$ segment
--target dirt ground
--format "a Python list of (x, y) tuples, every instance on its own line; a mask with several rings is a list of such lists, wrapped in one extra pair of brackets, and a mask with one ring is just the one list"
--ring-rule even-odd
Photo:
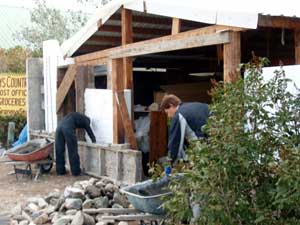
[[(63, 191), (65, 187), (72, 184), (76, 181), (81, 180), (86, 180), (90, 178), (89, 176), (84, 176), (74, 177), (69, 174), (62, 176), (57, 176), (53, 167), (50, 173), (41, 175), (37, 181), (31, 180), (29, 176), (23, 175), (18, 175), (19, 180), (17, 181), (14, 173), (13, 172), (13, 165), (5, 165), (4, 163), (0, 163), (0, 214), (9, 215), (11, 209), (19, 202), (24, 202), (27, 198), (32, 197), (36, 197), (38, 196), (43, 197), (47, 196), (47, 194), (56, 190)], [(33, 169), (33, 174), (35, 175), (37, 169)]]

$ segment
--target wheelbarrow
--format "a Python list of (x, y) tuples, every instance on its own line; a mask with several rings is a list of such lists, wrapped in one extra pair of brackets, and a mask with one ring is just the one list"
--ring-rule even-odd
[(162, 197), (173, 194), (168, 188), (168, 181), (167, 177), (159, 180), (155, 182), (150, 179), (121, 189), (121, 193), (124, 193), (127, 197), (129, 202), (137, 209), (143, 212), (158, 215), (164, 215), (163, 205), (163, 201)]
[[(18, 180), (17, 174), (28, 174), (32, 176), (31, 164), (36, 164), (38, 168), (38, 172), (35, 178), (36, 180), (40, 173), (48, 173), (52, 169), (53, 163), (52, 157), (54, 142), (47, 139), (35, 139), (21, 145), (8, 150), (5, 155), (10, 159), (5, 162), (7, 164), (12, 164), (14, 167), (17, 180)], [(15, 166), (24, 164), (26, 165), (26, 169), (19, 169)]]

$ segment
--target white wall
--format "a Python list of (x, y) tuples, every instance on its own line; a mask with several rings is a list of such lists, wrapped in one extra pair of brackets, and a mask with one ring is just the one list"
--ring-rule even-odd
[[(112, 90), (106, 89), (86, 89), (84, 98), (85, 106), (85, 114), (91, 119), (91, 123), (97, 142), (101, 144), (112, 144), (113, 142), (113, 95)], [(131, 106), (131, 90), (125, 90), (125, 98), (128, 110)], [(129, 114), (131, 114), (131, 110), (129, 110)], [(88, 136), (85, 137), (89, 140)]]

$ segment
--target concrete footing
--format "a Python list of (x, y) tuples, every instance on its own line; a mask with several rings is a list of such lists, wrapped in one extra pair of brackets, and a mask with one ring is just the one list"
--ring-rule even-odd
[[(105, 145), (95, 144), (84, 142), (78, 141), (78, 152), (80, 156), (81, 166), (82, 170), (89, 175), (97, 177), (108, 177), (113, 180), (126, 184), (132, 184), (141, 181), (143, 172), (142, 165), (142, 155), (140, 151), (133, 150), (129, 149), (129, 144)], [(45, 138), (54, 139), (53, 134), (51, 135), (39, 132), (31, 131), (31, 138)]]

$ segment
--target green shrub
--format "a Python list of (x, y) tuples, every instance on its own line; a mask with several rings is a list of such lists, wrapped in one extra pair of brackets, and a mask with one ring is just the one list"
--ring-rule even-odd
[(191, 203), (198, 203), (201, 207), (201, 217), (193, 224), (221, 224), (226, 225), (243, 224), (300, 224), (300, 153), (299, 149), (300, 103), (300, 94), (293, 96), (287, 91), (287, 85), (290, 81), (285, 78), (283, 70), (274, 72), (274, 77), (268, 82), (263, 81), (262, 74), (262, 68), (268, 61), (263, 58), (253, 60), (243, 66), (247, 72), (247, 76), (234, 83), (223, 84), (219, 83), (213, 91), (213, 102), (210, 107), (212, 115), (209, 119), (205, 129), (209, 136), (207, 140), (193, 143), (189, 150), (189, 158), (192, 168), (185, 170), (186, 175), (183, 179), (171, 182), (170, 187), (174, 194), (165, 204), (170, 224), (180, 224), (184, 221), (191, 224), (192, 218)]
[(8, 123), (11, 122), (15, 122), (15, 138), (17, 138), (21, 131), (24, 126), (25, 126), (26, 122), (26, 118), (24, 115), (20, 114), (16, 114), (14, 115), (0, 115), (0, 141), (2, 144), (2, 146), (7, 148), (7, 141)]

